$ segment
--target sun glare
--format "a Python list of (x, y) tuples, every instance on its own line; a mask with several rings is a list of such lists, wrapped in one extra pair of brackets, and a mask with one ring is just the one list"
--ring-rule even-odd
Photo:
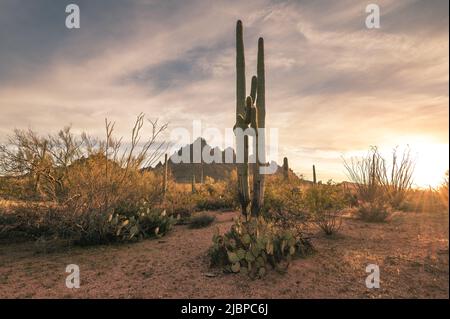
[(411, 154), (415, 159), (414, 182), (414, 186), (423, 188), (426, 187), (436, 187), (442, 184), (445, 172), (449, 169), (449, 144), (426, 143), (422, 142), (418, 142), (416, 143), (410, 144)]

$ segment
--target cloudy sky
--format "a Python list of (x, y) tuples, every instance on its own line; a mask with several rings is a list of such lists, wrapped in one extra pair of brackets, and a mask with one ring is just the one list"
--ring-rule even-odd
[[(41, 132), (54, 131), (70, 123), (76, 132), (87, 131), (94, 135), (102, 135), (104, 117), (116, 121), (117, 133), (126, 137), (136, 115), (144, 111), (149, 118), (170, 122), (170, 128), (183, 127), (191, 129), (193, 119), (201, 120), (203, 128), (216, 127), (222, 130), (233, 126), (235, 115), (235, 24), (237, 19), (243, 19), (248, 81), (256, 69), (256, 48), (259, 35), (265, 38), (266, 63), (267, 127), (279, 128), (279, 159), (287, 155), (294, 170), (310, 178), (312, 163), (317, 165), (319, 179), (346, 179), (341, 157), (364, 153), (370, 145), (377, 145), (387, 152), (396, 145), (410, 145), (417, 156), (417, 185), (432, 183), (448, 168), (449, 63), (448, 40), (448, 0), (373, 0), (381, 9), (381, 29), (367, 29), (365, 25), (367, 1), (343, 0), (339, 1), (311, 0), (303, 1), (253, 0), (247, 1), (157, 0), (71, 0), (0, 0), (0, 142), (15, 128), (32, 128)], [(81, 29), (66, 29), (65, 6), (75, 2), (81, 10)]]

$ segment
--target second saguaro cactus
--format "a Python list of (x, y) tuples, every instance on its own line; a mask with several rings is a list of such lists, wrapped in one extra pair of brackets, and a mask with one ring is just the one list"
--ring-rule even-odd
[(289, 169), (288, 158), (286, 157), (284, 157), (283, 162), (283, 176), (285, 180), (288, 180), (289, 178)]
[(196, 184), (195, 176), (193, 173), (191, 180), (191, 193), (194, 194), (196, 193), (196, 188), (195, 184)]
[[(253, 188), (251, 204), (251, 214), (255, 216), (259, 215), (264, 199), (264, 175), (260, 171), (261, 165), (265, 165), (265, 113), (265, 79), (264, 56), (264, 42), (263, 38), (259, 38), (258, 42), (257, 75), (252, 77), (250, 95), (246, 97), (245, 59), (244, 50), (242, 21), (238, 20), (236, 28), (236, 122), (235, 128), (239, 128), (245, 131), (249, 126), (254, 129), (255, 149), (255, 164), (253, 167)], [(243, 150), (237, 149), (243, 152), (243, 163), (238, 163), (238, 190), (242, 213), (247, 216), (248, 212), (248, 206), (250, 202), (248, 150), (248, 136), (244, 135)]]
[(313, 184), (317, 184), (316, 172), (315, 165), (313, 165)]
[(167, 191), (168, 179), (168, 156), (169, 155), (165, 154), (164, 161), (163, 182), (163, 198), (165, 199)]

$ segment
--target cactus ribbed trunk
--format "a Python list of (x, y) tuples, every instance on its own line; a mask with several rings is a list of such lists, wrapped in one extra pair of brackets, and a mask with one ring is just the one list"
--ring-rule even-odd
[[(236, 98), (236, 128), (246, 129), (246, 125), (239, 117), (245, 117), (246, 112), (245, 107), (246, 90), (245, 75), (245, 59), (244, 50), (243, 33), (242, 22), (239, 20), (236, 27)], [(237, 163), (238, 183), (238, 190), (241, 207), (241, 211), (243, 215), (247, 215), (249, 202), (250, 202), (249, 180), (248, 149), (248, 137), (244, 135), (244, 146), (243, 150), (236, 150), (239, 151), (243, 151), (244, 163)]]
[(259, 38), (258, 43), (257, 68), (257, 81), (256, 104), (256, 121), (257, 125), (255, 129), (256, 131), (256, 147), (255, 151), (256, 161), (254, 168), (253, 179), (252, 215), (256, 216), (260, 214), (264, 199), (264, 187), (265, 175), (260, 173), (260, 169), (261, 165), (266, 165), (265, 150), (265, 112), (266, 114), (265, 105), (265, 76), (264, 53), (264, 42), (263, 38)]
[(317, 184), (316, 172), (315, 165), (313, 165), (313, 184)]

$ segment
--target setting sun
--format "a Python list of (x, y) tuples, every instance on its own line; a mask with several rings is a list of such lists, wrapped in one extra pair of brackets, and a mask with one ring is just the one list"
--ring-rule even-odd
[(414, 174), (414, 185), (418, 187), (436, 187), (442, 184), (445, 172), (448, 170), (449, 164), (449, 144), (429, 144), (421, 142), (417, 143), (411, 144), (412, 155), (416, 157), (416, 162)]

